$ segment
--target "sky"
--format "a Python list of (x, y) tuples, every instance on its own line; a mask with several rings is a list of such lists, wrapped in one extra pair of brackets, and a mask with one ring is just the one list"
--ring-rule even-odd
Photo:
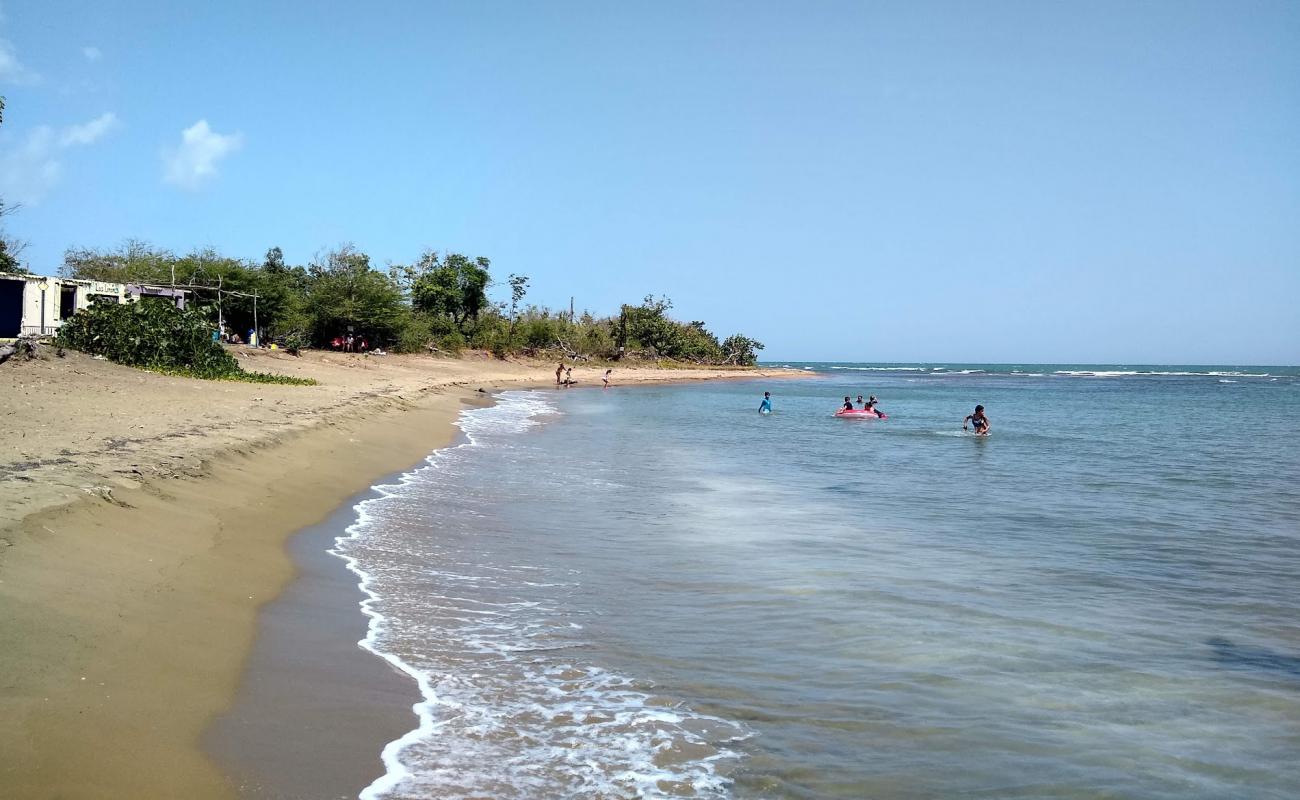
[(740, 330), (766, 343), (766, 360), (1264, 364), (1300, 364), (1300, 2), (890, 3), (862, 2), (225, 2), (206, 4), (0, 0), (0, 93), (8, 99), (0, 139), (0, 199), (22, 207), (4, 219), (7, 236), (29, 242), (22, 256), (35, 272), (56, 273), (67, 247), (111, 248), (134, 238), (179, 252), (210, 246), (232, 256), (259, 260), (274, 245), (294, 264), (351, 241), (377, 264), (411, 262), (426, 248), (489, 256), (503, 296), (509, 273), (530, 275), (532, 302), (610, 313), (649, 294), (669, 296), (680, 319), (703, 319), (722, 337)]

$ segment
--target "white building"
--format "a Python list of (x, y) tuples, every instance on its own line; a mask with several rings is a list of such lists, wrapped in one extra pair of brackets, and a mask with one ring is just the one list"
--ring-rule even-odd
[(142, 298), (158, 298), (184, 309), (186, 293), (182, 290), (143, 285), (115, 283), (0, 272), (0, 340), (31, 334), (40, 335), (54, 334), (67, 318), (95, 303), (107, 302), (112, 303), (135, 302)]

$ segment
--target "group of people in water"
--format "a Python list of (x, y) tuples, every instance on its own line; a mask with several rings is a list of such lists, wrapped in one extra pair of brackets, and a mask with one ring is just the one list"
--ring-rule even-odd
[(867, 412), (881, 419), (885, 416), (880, 410), (876, 408), (878, 402), (876, 396), (872, 395), (865, 402), (862, 395), (857, 395), (856, 408), (849, 396), (845, 396), (843, 405), (840, 411), (856, 411)]
[[(887, 416), (878, 407), (878, 400), (873, 394), (864, 399), (862, 395), (858, 395), (855, 403), (850, 396), (845, 396), (843, 403), (837, 414), (850, 416), (865, 415), (883, 419)], [(984, 405), (977, 405), (973, 413), (966, 416), (962, 423), (964, 431), (973, 428), (975, 435), (985, 436), (990, 432), (990, 422), (984, 411)], [(556, 386), (566, 388), (576, 385), (577, 381), (572, 378), (572, 367), (567, 367), (561, 361), (556, 368)], [(760, 414), (771, 414), (773, 410), (770, 391), (765, 391), (758, 410)], [(609, 388), (612, 369), (607, 369), (602, 377), (604, 388)]]
[[(858, 395), (855, 403), (850, 396), (845, 396), (843, 404), (836, 415), (842, 415), (846, 412), (851, 412), (855, 415), (864, 413), (884, 419), (886, 415), (877, 407), (878, 401), (874, 395), (870, 395), (864, 402), (863, 395)], [(962, 425), (964, 432), (973, 428), (975, 435), (986, 436), (990, 430), (990, 422), (985, 413), (983, 405), (976, 405), (974, 411), (963, 419)], [(773, 410), (770, 392), (765, 391), (758, 410), (762, 414), (770, 414)]]

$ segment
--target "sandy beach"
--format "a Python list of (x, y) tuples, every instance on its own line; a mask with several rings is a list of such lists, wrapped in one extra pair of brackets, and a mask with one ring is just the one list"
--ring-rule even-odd
[[(74, 353), (0, 367), (0, 393), (7, 399), (0, 463), (0, 795), (10, 797), (232, 797), (238, 788), (199, 748), (205, 728), (235, 697), (261, 607), (282, 591), (296, 573), (284, 543), (295, 532), (326, 519), (343, 503), (382, 476), (407, 468), (452, 439), (458, 410), (497, 388), (554, 384), (554, 365), (468, 356), (462, 359), (310, 353), (298, 359), (283, 353), (239, 348), (239, 359), (247, 369), (316, 378), (318, 387), (196, 381), (139, 371)], [(615, 387), (640, 382), (792, 374), (781, 370), (671, 370), (644, 367), (614, 370)], [(580, 386), (599, 386), (602, 368), (574, 368)]]

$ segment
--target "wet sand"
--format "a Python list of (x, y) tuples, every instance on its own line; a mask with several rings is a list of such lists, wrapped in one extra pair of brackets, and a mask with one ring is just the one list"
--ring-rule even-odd
[(209, 727), (202, 742), (242, 797), (292, 799), (353, 798), (384, 771), (380, 755), (381, 746), (405, 733), (415, 722), (410, 707), (421, 698), (412, 681), (357, 644), (366, 634), (368, 621), (357, 608), (363, 596), (345, 562), (327, 552), (355, 519), (354, 504), (375, 494), (369, 490), (350, 499), (326, 520), (292, 537), (287, 548), (299, 571), (293, 583), (260, 613), (257, 633), (235, 704)]

